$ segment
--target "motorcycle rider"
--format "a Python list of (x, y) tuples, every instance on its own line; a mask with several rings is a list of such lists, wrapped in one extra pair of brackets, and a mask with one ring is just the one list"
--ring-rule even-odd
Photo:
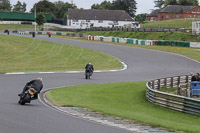
[(85, 72), (90, 72), (90, 70), (93, 74), (94, 69), (92, 64), (89, 62), (85, 67)]
[(29, 81), (31, 82), (26, 83), (25, 87), (23, 89), (22, 93), (18, 94), (18, 96), (23, 96), (23, 95), (29, 88), (33, 88), (38, 92), (35, 93), (33, 98), (31, 99), (34, 100), (38, 98), (38, 94), (39, 94), (43, 87), (42, 78), (38, 78), (36, 79)]

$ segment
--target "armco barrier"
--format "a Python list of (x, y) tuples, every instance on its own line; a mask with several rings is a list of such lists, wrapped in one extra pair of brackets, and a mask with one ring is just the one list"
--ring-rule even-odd
[(153, 41), (151, 40), (146, 40), (145, 45), (153, 45)]
[[(86, 38), (86, 34), (75, 33), (71, 33), (59, 32), (52, 32), (52, 35), (60, 35), (74, 37), (81, 37)], [(23, 32), (19, 32), (19, 34), (22, 34), (23, 33), (27, 35), (30, 34), (31, 34), (35, 31), (25, 31)], [(47, 35), (48, 32), (43, 32), (39, 31), (41, 32), (36, 32), (36, 34), (41, 35)]]
[(103, 37), (103, 41), (108, 42), (112, 42), (112, 37)]
[(24, 35), (25, 35), (25, 32), (19, 32), (19, 34)]
[(169, 87), (173, 87), (177, 86), (182, 83), (188, 83), (189, 80), (190, 82), (191, 77), (186, 75), (185, 76), (181, 76), (165, 78), (161, 79), (153, 80), (149, 82), (146, 83), (146, 97), (148, 101), (154, 104), (160, 105), (160, 106), (178, 111), (194, 115), (196, 115), (200, 116), (200, 100), (192, 98), (171, 94), (164, 92), (159, 91), (159, 89), (163, 86)]
[(127, 41), (126, 42), (127, 38), (119, 38), (119, 43), (126, 43)]
[(190, 42), (190, 47), (196, 48), (200, 48), (200, 43), (196, 42)]
[[(125, 43), (131, 44), (142, 45), (151, 45), (166, 46), (170, 46), (185, 47), (200, 48), (200, 42), (193, 42), (181, 41), (177, 41), (161, 40), (145, 40), (132, 38), (128, 38), (112, 37), (107, 37), (101, 36), (100, 40), (102, 41), (109, 42)], [(88, 41), (88, 38), (87, 39)]]

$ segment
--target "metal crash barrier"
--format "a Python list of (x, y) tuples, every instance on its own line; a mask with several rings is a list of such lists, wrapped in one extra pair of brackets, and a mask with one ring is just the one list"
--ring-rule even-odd
[[(159, 91), (161, 87), (166, 86), (174, 87), (179, 85), (181, 83), (188, 83), (188, 81), (192, 78), (190, 77), (186, 75), (187, 76), (181, 76), (166, 78), (154, 80), (151, 81), (146, 83), (146, 96), (147, 100), (154, 104), (156, 104), (160, 106), (178, 111), (194, 115), (196, 115), (200, 116), (200, 100), (198, 99), (182, 96), (177, 95)], [(198, 96), (200, 92), (199, 90), (200, 88), (196, 90), (196, 88), (194, 89), (191, 89), (191, 93), (194, 94), (198, 94)], [(200, 84), (199, 84), (194, 83), (194, 85), (192, 83), (190, 88), (194, 88), (192, 86), (197, 86), (199, 86)]]

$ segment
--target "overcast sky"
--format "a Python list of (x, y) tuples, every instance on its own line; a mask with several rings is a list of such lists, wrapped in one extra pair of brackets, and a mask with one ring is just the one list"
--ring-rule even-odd
[[(135, 1), (139, 4), (137, 4), (137, 13), (135, 14), (146, 13), (150, 13), (153, 8), (154, 10), (154, 3), (153, 1), (155, 0), (137, 0)], [(105, 0), (73, 0), (74, 5), (75, 4), (78, 8), (90, 9), (91, 7), (91, 5), (99, 3), (97, 4), (99, 4)], [(27, 11), (29, 12), (32, 7), (33, 7), (34, 3), (36, 3), (40, 1), (41, 0), (10, 0), (10, 1), (12, 5), (17, 3), (17, 1), (24, 2), (27, 4)], [(62, 1), (71, 3), (72, 1), (72, 0), (62, 0)], [(57, 1), (59, 0), (50, 0), (48, 1), (53, 2)], [(106, 0), (109, 1), (113, 1), (111, 0)]]

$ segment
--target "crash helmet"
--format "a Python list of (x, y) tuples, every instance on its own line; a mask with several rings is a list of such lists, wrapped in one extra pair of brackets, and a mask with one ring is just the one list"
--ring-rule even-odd
[(37, 80), (43, 81), (42, 78), (38, 77)]

